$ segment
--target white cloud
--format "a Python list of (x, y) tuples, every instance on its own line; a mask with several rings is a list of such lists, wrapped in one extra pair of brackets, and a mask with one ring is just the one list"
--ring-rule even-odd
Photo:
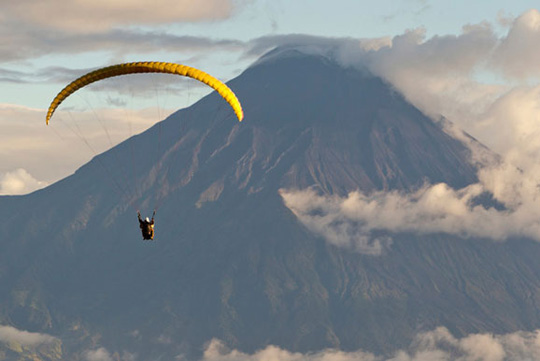
[(483, 143), (509, 159), (517, 166), (527, 168), (537, 163), (537, 158), (540, 154), (540, 99), (540, 86), (529, 86), (521, 85), (506, 92), (489, 105), (484, 113), (480, 115), (471, 130), (484, 138)]
[(504, 335), (482, 334), (473, 334), (459, 338), (454, 337), (446, 328), (440, 327), (432, 331), (418, 334), (412, 343), (407, 349), (399, 350), (388, 356), (381, 356), (359, 350), (360, 351), (345, 352), (333, 349), (328, 349), (317, 352), (303, 354), (285, 350), (275, 346), (270, 346), (250, 354), (227, 348), (223, 342), (215, 339), (208, 344), (203, 355), (202, 361), (263, 361), (267, 360), (280, 361), (431, 361), (530, 361), (540, 359), (540, 331), (528, 332), (518, 332)]
[[(443, 183), (425, 186), (412, 193), (407, 193), (396, 191), (381, 191), (365, 194), (358, 191), (352, 192), (346, 197), (321, 195), (310, 189), (298, 191), (280, 190), (285, 204), (307, 228), (326, 239), (329, 243), (354, 250), (361, 253), (379, 255), (391, 242), (392, 234), (398, 233), (427, 234), (445, 233), (461, 237), (476, 237), (503, 240), (512, 237), (526, 237), (540, 241), (540, 211), (537, 206), (537, 202), (540, 198), (538, 191), (538, 183), (533, 179), (529, 179), (515, 168), (506, 164), (502, 164), (498, 167), (483, 169), (480, 173), (480, 179), (485, 183), (477, 183), (456, 191)], [(494, 194), (499, 202), (505, 205), (506, 209), (484, 206), (477, 203), (476, 198), (488, 192)]]
[(84, 361), (134, 361), (138, 359), (136, 355), (127, 351), (123, 351), (120, 356), (116, 351), (113, 355), (104, 347), (100, 347), (92, 350), (87, 350), (83, 352), (82, 356)]
[(87, 361), (113, 361), (113, 359), (111, 355), (105, 348), (102, 347), (95, 350), (89, 350), (84, 353), (84, 360)]
[(436, 118), (442, 115), (453, 121), (459, 121), (460, 126), (471, 121), (508, 88), (495, 84), (487, 84), (476, 81), (474, 77), (475, 73), (489, 58), (497, 42), (497, 38), (489, 25), (481, 24), (467, 27), (460, 36), (438, 36), (425, 40), (424, 29), (417, 29), (393, 38), (391, 46), (382, 48), (378, 51), (365, 54), (362, 60), (372, 72), (386, 79), (404, 94), (406, 98), (428, 115)]
[(421, 28), (406, 31), (403, 35), (395, 36), (390, 47), (383, 48), (378, 52), (372, 54), (378, 62), (369, 64), (372, 69), (385, 74), (402, 70), (415, 71), (423, 70), (425, 75), (440, 75), (444, 73), (468, 73), (483, 60), (496, 44), (497, 39), (489, 23), (465, 26), (462, 34), (458, 35), (435, 36), (429, 39), (425, 40), (425, 29)]
[[(511, 152), (519, 152), (519, 148), (534, 145), (540, 104), (539, 88), (529, 84), (538, 80), (540, 73), (540, 49), (536, 44), (540, 43), (540, 11), (532, 9), (515, 19), (506, 36), (498, 37), (488, 23), (466, 26), (460, 36), (436, 36), (426, 40), (423, 29), (412, 30), (393, 38), (391, 44), (378, 50), (354, 56), (347, 62), (367, 65), (370, 70), (386, 79), (403, 93), (409, 101), (434, 118), (444, 116), (503, 156)], [(513, 78), (513, 82), (501, 82), (501, 76)]]
[(304, 354), (292, 352), (271, 345), (251, 355), (235, 350), (231, 350), (226, 347), (224, 343), (214, 338), (207, 346), (203, 355), (202, 361), (263, 361), (267, 360), (278, 361), (365, 361), (374, 361), (381, 360), (371, 354), (360, 351), (354, 352), (344, 352), (337, 350), (326, 350), (321, 352), (309, 354)]
[(32, 175), (28, 173), (25, 169), (20, 168), (10, 172), (8, 172), (0, 176), (0, 195), (17, 195), (26, 194), (47, 186), (46, 182), (39, 181), (35, 179)]
[(0, 342), (11, 343), (9, 342), (14, 342), (18, 343), (22, 345), (31, 347), (36, 346), (43, 344), (47, 344), (52, 343), (58, 341), (58, 339), (52, 336), (46, 334), (31, 332), (20, 330), (10, 326), (0, 326)]
[(501, 42), (494, 53), (492, 60), (495, 66), (500, 67), (506, 76), (518, 78), (525, 78), (531, 75), (540, 76), (540, 50), (537, 48), (540, 43), (540, 11), (535, 9), (531, 9), (515, 19), (508, 34)]

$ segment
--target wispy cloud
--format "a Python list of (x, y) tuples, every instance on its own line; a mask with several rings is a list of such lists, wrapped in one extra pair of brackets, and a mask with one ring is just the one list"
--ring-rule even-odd
[(0, 82), (9, 83), (22, 83), (26, 82), (25, 78), (27, 74), (23, 73), (23, 72), (0, 68)]
[(201, 36), (175, 35), (170, 29), (170, 25), (194, 22), (224, 20), (230, 18), (242, 3), (230, 0), (156, 0), (150, 5), (145, 1), (95, 1), (81, 0), (68, 2), (57, 0), (38, 1), (22, 0), (15, 2), (7, 2), (3, 5), (0, 17), (0, 63), (33, 59), (48, 55), (55, 56), (85, 54), (96, 52), (108, 53), (113, 57), (119, 58), (127, 54), (147, 54), (161, 51), (187, 53), (224, 49), (237, 49), (240, 43), (236, 40), (221, 39)]
[[(68, 175), (97, 154), (146, 129), (169, 114), (170, 110), (163, 108), (146, 108), (137, 110), (122, 108), (99, 109), (80, 101), (58, 111), (49, 126), (45, 125), (45, 110), (7, 104), (0, 104), (0, 126), (3, 130), (0, 136), (0, 156), (3, 160), (0, 166), (0, 175), (4, 175), (3, 191), (6, 195), (8, 189), (15, 191), (15, 180), (25, 179), (35, 186), (51, 182)], [(13, 171), (21, 168), (26, 170), (27, 174), (21, 171)]]
[(13, 28), (0, 23), (0, 62), (31, 59), (51, 54), (59, 55), (88, 53), (95, 52), (106, 52), (117, 58), (127, 54), (147, 54), (162, 51), (189, 53), (188, 52), (226, 50), (237, 51), (245, 46), (241, 41), (229, 39), (217, 39), (193, 36), (181, 36), (157, 30), (142, 30), (135, 28), (129, 28), (105, 30), (88, 33), (79, 33), (63, 32), (58, 30), (26, 28), (17, 27)]
[[(162, 98), (165, 99), (174, 95), (174, 99), (181, 100), (183, 95), (187, 96), (198, 92), (203, 93), (208, 92), (212, 89), (205, 84), (189, 78), (171, 74), (149, 73), (144, 74), (137, 74), (126, 77), (114, 77), (109, 79), (105, 79), (94, 83), (77, 92), (78, 95), (84, 92), (103, 92), (111, 102), (107, 101), (107, 103), (112, 104), (124, 105), (129, 102), (135, 103), (135, 98), (139, 102), (152, 98), (157, 102)], [(40, 79), (44, 83), (58, 83), (58, 91), (71, 82), (81, 76), (96, 69), (76, 69), (61, 67), (50, 67), (40, 70), (37, 75), (25, 74), (24, 78)], [(118, 96), (117, 100), (113, 99)]]
[(131, 1), (107, 1), (103, 0), (95, 1), (83, 0), (67, 2), (59, 0), (50, 0), (38, 2), (30, 0), (22, 0), (15, 2), (6, 2), (3, 6), (3, 20), (17, 21), (21, 24), (34, 24), (44, 28), (53, 28), (67, 30), (74, 32), (92, 32), (98, 29), (108, 29), (122, 25), (136, 25), (199, 21), (223, 19), (231, 16), (234, 6), (233, 0), (154, 0), (151, 5), (146, 1), (139, 0)]

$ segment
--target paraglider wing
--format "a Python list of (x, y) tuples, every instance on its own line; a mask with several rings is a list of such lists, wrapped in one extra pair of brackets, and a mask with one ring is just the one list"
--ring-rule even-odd
[(229, 87), (219, 80), (208, 74), (200, 70), (180, 64), (163, 62), (135, 62), (114, 65), (95, 70), (75, 80), (65, 87), (53, 100), (48, 110), (46, 118), (47, 125), (51, 117), (56, 109), (66, 98), (79, 89), (94, 82), (104, 79), (123, 75), (139, 73), (166, 73), (184, 76), (192, 78), (206, 84), (214, 89), (230, 104), (239, 120), (242, 121), (243, 117), (243, 111), (239, 100)]

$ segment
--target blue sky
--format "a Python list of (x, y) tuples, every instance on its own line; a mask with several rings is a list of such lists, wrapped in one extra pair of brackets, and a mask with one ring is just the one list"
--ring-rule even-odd
[[(382, 0), (378, 1), (332, 0), (155, 0), (151, 8), (142, 0), (77, 1), (51, 0), (41, 1), (22, 0), (15, 2), (5, 2), (0, 19), (0, 121), (4, 130), (0, 140), (0, 194), (21, 193), (49, 184), (71, 173), (91, 157), (87, 148), (65, 154), (76, 140), (59, 126), (52, 131), (43, 125), (46, 108), (56, 93), (71, 80), (91, 69), (124, 61), (146, 60), (175, 61), (200, 68), (225, 81), (237, 75), (259, 56), (249, 52), (256, 44), (267, 50), (274, 44), (286, 42), (291, 34), (303, 34), (328, 38), (362, 39), (387, 48), (377, 52), (386, 54), (374, 71), (396, 85), (414, 103), (427, 113), (451, 115), (470, 120), (463, 100), (456, 106), (461, 91), (447, 79), (441, 82), (444, 73), (458, 72), (461, 86), (475, 89), (472, 98), (501, 93), (500, 87), (535, 85), (539, 73), (533, 64), (540, 56), (531, 50), (513, 50), (518, 42), (507, 35), (520, 29), (518, 19), (535, 7), (534, 1), (488, 1)], [(428, 65), (429, 72), (418, 72), (432, 93), (422, 93), (411, 85), (397, 65), (387, 59), (404, 59), (421, 64), (425, 54), (446, 51), (464, 55), (451, 63), (442, 54)], [(209, 90), (183, 82), (174, 94), (165, 100), (160, 115), (193, 102)], [(116, 142), (146, 128), (157, 120), (151, 108), (157, 103), (152, 100), (134, 110), (129, 134), (119, 132)], [(104, 107), (107, 100), (130, 103), (137, 94), (127, 93), (118, 85), (109, 95), (86, 95), (93, 100), (92, 111)], [(531, 15), (526, 26), (527, 41), (534, 45), (539, 31), (535, 26), (535, 17)], [(405, 40), (415, 43), (408, 53), (399, 52), (395, 45)], [(105, 110), (112, 123), (122, 117), (121, 109)], [(496, 50), (502, 55), (500, 62), (487, 59)], [(66, 103), (64, 109), (78, 110), (80, 103)], [(111, 146), (96, 137), (100, 151)], [(466, 130), (481, 132), (478, 121)], [(482, 54), (478, 54), (471, 39), (481, 44)], [(88, 116), (87, 108), (76, 115), (82, 119)], [(519, 58), (531, 60), (525, 64), (519, 62)], [(438, 109), (432, 103), (442, 104)], [(470, 63), (460, 59), (472, 59)]]

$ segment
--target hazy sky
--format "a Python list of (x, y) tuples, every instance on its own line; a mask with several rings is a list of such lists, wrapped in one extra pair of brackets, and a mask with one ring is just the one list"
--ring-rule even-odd
[[(94, 134), (95, 129), (85, 130), (85, 135), (96, 141), (95, 152), (105, 150), (112, 144), (146, 128), (173, 110), (191, 104), (207, 91), (202, 87), (182, 83), (179, 88), (155, 100), (156, 86), (149, 86), (146, 94), (140, 92), (141, 86), (113, 84), (116, 89), (105, 95), (101, 92), (86, 92), (82, 100), (77, 97), (58, 112), (50, 127), (44, 126), (46, 108), (57, 92), (67, 83), (90, 69), (124, 61), (147, 60), (174, 61), (201, 68), (225, 81), (239, 74), (259, 55), (249, 51), (263, 44), (263, 49), (283, 40), (280, 35), (303, 34), (332, 38), (376, 39), (377, 49), (386, 44), (386, 48), (377, 53), (396, 52), (392, 57), (401, 57), (420, 63), (427, 55), (423, 51), (436, 43), (433, 52), (441, 54), (433, 61), (439, 68), (427, 69), (430, 94), (420, 92), (409, 85), (408, 80), (382, 57), (378, 72), (409, 94), (408, 98), (427, 112), (459, 115), (455, 110), (466, 111), (458, 107), (447, 109), (462, 92), (457, 87), (440, 89), (434, 85), (431, 75), (460, 70), (460, 77), (491, 82), (491, 88), (526, 82), (536, 84), (534, 71), (520, 76), (520, 69), (531, 69), (532, 65), (519, 63), (514, 58), (501, 56), (500, 72), (495, 71), (496, 66), (474, 72), (466, 67), (477, 67), (496, 46), (482, 39), (484, 58), (474, 54), (476, 44), (470, 45), (460, 62), (473, 58), (472, 65), (456, 66), (456, 62), (446, 64), (445, 41), (455, 39), (464, 43), (471, 33), (475, 39), (483, 34), (494, 41), (503, 43), (512, 28), (518, 33), (517, 19), (533, 9), (536, 2), (525, 0), (509, 1), (355, 0), (155, 0), (150, 7), (145, 0), (43, 0), (4, 1), (0, 18), (0, 123), (3, 129), (0, 135), (0, 194), (18, 194), (42, 187), (71, 173), (94, 155), (69, 128), (61, 124), (64, 118), (76, 117), (83, 125), (98, 109), (111, 126), (112, 143), (103, 135)], [(405, 39), (411, 39), (417, 46), (411, 50), (417, 57), (404, 54), (396, 45)], [(533, 34), (529, 42), (535, 44), (534, 29), (539, 33), (534, 14), (522, 21)], [(479, 91), (476, 87), (470, 101), (485, 100), (486, 86)], [(484, 123), (483, 130), (477, 122), (470, 129), (490, 134)], [(533, 64), (540, 57), (534, 54), (525, 57), (521, 59), (530, 59)], [(441, 106), (433, 106), (433, 93)], [(152, 101), (139, 102), (141, 96)], [(100, 110), (106, 104), (110, 105), (107, 110)]]

